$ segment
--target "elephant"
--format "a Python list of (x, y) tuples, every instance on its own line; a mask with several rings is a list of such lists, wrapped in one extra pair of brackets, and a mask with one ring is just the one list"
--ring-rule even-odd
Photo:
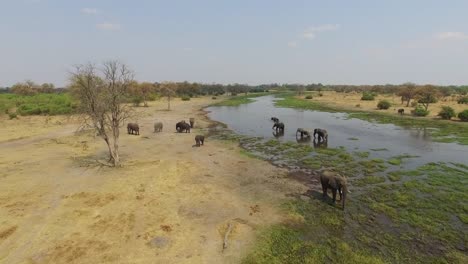
[(274, 123), (278, 123), (279, 121), (279, 119), (275, 117), (271, 117), (271, 119)]
[(342, 204), (342, 208), (344, 211), (345, 207), (345, 203), (346, 197), (348, 191), (346, 178), (343, 177), (338, 174), (331, 171), (325, 171), (321, 173), (320, 178), (321, 186), (322, 184), (323, 195), (324, 199), (327, 195), (327, 190), (330, 189), (332, 190), (333, 198), (333, 203), (337, 202), (336, 201), (336, 195), (337, 189), (340, 196), (340, 200)]
[(181, 133), (181, 132), (185, 131), (186, 133), (190, 133), (190, 128), (191, 130), (190, 124), (186, 123), (185, 121), (181, 121), (176, 124), (176, 128), (177, 132)]
[(301, 139), (304, 138), (310, 138), (311, 136), (310, 132), (306, 129), (300, 128), (298, 128), (296, 132), (296, 137), (297, 139), (297, 134), (300, 133), (300, 137)]
[(127, 128), (128, 135), (129, 134), (134, 134), (139, 135), (139, 125), (135, 123), (128, 123)]
[(277, 130), (275, 131), (280, 131), (284, 132), (285, 125), (283, 124), (285, 123), (279, 122), (278, 122), (274, 124), (272, 128), (273, 129)]
[(196, 118), (190, 118), (189, 120), (191, 128), (193, 128), (194, 127), (195, 119)]
[(398, 109), (398, 113), (401, 115), (405, 114), (404, 113), (404, 109), (403, 108), (399, 108), (401, 109)]
[(205, 137), (202, 135), (196, 135), (195, 138), (196, 146), (200, 147), (200, 145), (204, 145), (204, 143)]
[(163, 128), (163, 123), (161, 122), (156, 122), (154, 125), (154, 133), (159, 132), (161, 132)]
[(318, 140), (321, 141), (328, 141), (328, 134), (326, 130), (324, 129), (317, 128), (319, 129), (314, 129), (314, 139), (316, 138), (316, 134), (318, 134)]

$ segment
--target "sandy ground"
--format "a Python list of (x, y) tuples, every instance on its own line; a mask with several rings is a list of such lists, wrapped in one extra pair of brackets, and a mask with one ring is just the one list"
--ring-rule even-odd
[[(397, 114), (397, 110), (401, 108), (405, 109), (405, 115), (409, 115), (414, 108), (410, 106), (406, 108), (406, 102), (402, 104), (399, 96), (395, 95), (377, 95), (373, 101), (361, 101), (362, 93), (341, 93), (333, 91), (322, 91), (323, 96), (314, 96), (312, 100), (349, 109), (358, 109), (366, 111), (376, 111)], [(464, 104), (457, 104), (456, 98), (448, 97), (444, 97), (434, 104), (430, 104), (428, 109), (430, 112), (428, 117), (436, 117), (443, 106), (450, 106), (458, 113), (464, 110), (468, 109), (468, 105)], [(378, 101), (385, 99), (392, 103), (392, 106), (386, 110), (378, 110), (377, 105)], [(454, 118), (455, 121), (458, 118)], [(359, 107), (355, 106), (359, 105)]]
[[(165, 111), (166, 105), (164, 101), (151, 103), (149, 108), (138, 108), (141, 114), (138, 122), (141, 128), (140, 136), (127, 135), (122, 128), (121, 145), (122, 168), (110, 168), (98, 165), (96, 159), (105, 159), (106, 147), (103, 140), (93, 136), (92, 131), (75, 133), (78, 125), (72, 118), (56, 117), (46, 121), (45, 117), (22, 117), (18, 120), (0, 120), (0, 254), (0, 263), (238, 263), (254, 243), (255, 233), (261, 227), (285, 220), (277, 205), (289, 194), (306, 192), (304, 186), (287, 178), (287, 173), (265, 162), (240, 155), (237, 145), (207, 138), (204, 147), (193, 147), (195, 134), (206, 133), (209, 122), (199, 109), (213, 101), (207, 98), (197, 98), (188, 102), (174, 101), (172, 105), (173, 111)], [(190, 117), (196, 117), (196, 127), (191, 134), (175, 134), (175, 123)], [(222, 249), (224, 233), (230, 222), (233, 227), (227, 250)], [(152, 133), (154, 120), (163, 121), (164, 128), (162, 133)]]

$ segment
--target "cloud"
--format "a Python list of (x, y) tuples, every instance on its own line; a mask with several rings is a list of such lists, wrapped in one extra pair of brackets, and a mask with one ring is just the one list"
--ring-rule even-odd
[(121, 27), (120, 24), (111, 23), (107, 22), (105, 22), (103, 23), (97, 24), (96, 27), (101, 30), (111, 31), (115, 31), (120, 30)]
[(313, 39), (317, 37), (318, 33), (320, 33), (330, 31), (335, 31), (339, 29), (341, 25), (337, 24), (322, 24), (324, 25), (312, 26), (307, 29), (302, 33), (302, 37), (306, 39)]
[(83, 8), (82, 10), (81, 8), (81, 13), (88, 15), (94, 15), (98, 14), (98, 10), (95, 8)]
[(287, 43), (287, 46), (291, 48), (293, 48), (297, 47), (297, 42), (295, 41), (291, 41)]
[(442, 32), (435, 35), (436, 38), (442, 40), (466, 40), (468, 39), (468, 35), (462, 32)]

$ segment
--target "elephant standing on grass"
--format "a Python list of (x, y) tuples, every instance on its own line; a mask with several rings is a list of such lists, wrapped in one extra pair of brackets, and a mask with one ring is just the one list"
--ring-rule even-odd
[(275, 129), (277, 131), (285, 132), (284, 131), (285, 126), (284, 123), (280, 122), (278, 122), (274, 124), (272, 128), (273, 129)]
[(345, 203), (346, 197), (348, 191), (347, 187), (347, 183), (346, 179), (338, 174), (335, 173), (330, 171), (325, 171), (321, 173), (320, 178), (321, 186), (322, 184), (323, 195), (324, 199), (327, 195), (327, 190), (330, 189), (332, 190), (333, 198), (333, 203), (337, 202), (336, 201), (336, 192), (338, 191), (340, 196), (340, 200), (342, 204), (342, 208), (344, 211), (345, 207)]
[(128, 123), (127, 128), (128, 135), (129, 134), (134, 134), (139, 135), (139, 125), (135, 123)]
[(318, 140), (321, 141), (328, 141), (328, 134), (326, 130), (324, 129), (317, 128), (319, 129), (314, 129), (314, 138), (315, 140), (317, 134), (318, 136)]
[(154, 133), (159, 132), (161, 132), (163, 128), (163, 126), (162, 122), (156, 122), (154, 125)]

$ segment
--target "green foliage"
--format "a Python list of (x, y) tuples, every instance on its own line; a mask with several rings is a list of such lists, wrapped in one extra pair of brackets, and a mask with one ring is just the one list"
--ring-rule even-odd
[(466, 97), (462, 97), (457, 100), (457, 103), (460, 104), (468, 104), (468, 97), (464, 96)]
[(423, 107), (418, 105), (412, 112), (414, 116), (427, 116), (429, 113), (430, 112)]
[(182, 95), (184, 96), (181, 96), (181, 100), (184, 101), (189, 101), (191, 99), (190, 96), (186, 95)]
[(133, 96), (131, 100), (134, 106), (138, 107), (143, 101), (143, 97), (141, 96)]
[(448, 106), (442, 106), (442, 108), (438, 115), (439, 116), (443, 119), (449, 120), (454, 117), (456, 116), (455, 110), (452, 107)]
[(380, 100), (377, 105), (378, 109), (386, 109), (390, 108), (391, 104), (388, 100)]
[(361, 100), (370, 101), (374, 100), (375, 99), (375, 95), (373, 93), (369, 92), (364, 92), (361, 98)]
[(72, 100), (71, 96), (68, 94), (55, 94), (53, 93), (49, 94), (45, 94), (39, 93), (39, 94), (24, 96), (26, 95), (4, 94), (0, 94), (0, 107), (3, 112), (16, 106), (17, 110), (17, 113), (21, 115), (53, 115), (68, 114), (73, 112), (76, 106)]
[(465, 110), (459, 113), (458, 116), (459, 119), (466, 122), (467, 120), (468, 122), (468, 109), (466, 110)]
[(312, 95), (308, 95), (304, 97), (306, 98), (304, 99), (313, 99)]
[(17, 114), (15, 113), (8, 113), (10, 121), (12, 119), (17, 119)]

